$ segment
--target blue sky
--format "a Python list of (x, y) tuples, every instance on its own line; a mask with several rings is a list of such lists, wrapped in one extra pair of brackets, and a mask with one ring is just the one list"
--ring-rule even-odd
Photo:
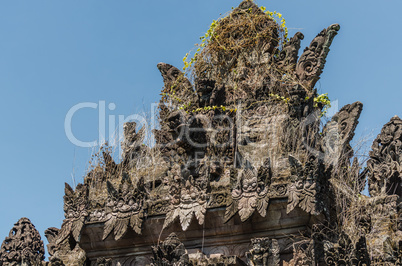
[[(102, 101), (115, 104), (115, 110), (106, 109), (106, 116), (129, 115), (150, 109), (150, 103), (158, 101), (163, 82), (155, 64), (163, 61), (182, 68), (182, 59), (205, 32), (212, 21), (239, 4), (241, 0), (165, 1), (127, 1), (86, 0), (52, 1), (5, 0), (0, 2), (0, 56), (1, 128), (0, 135), (2, 142), (0, 200), (0, 241), (4, 239), (15, 222), (22, 217), (29, 217), (46, 241), (43, 231), (49, 227), (60, 227), (63, 219), (63, 206), (64, 182), (72, 183), (72, 174), (77, 182), (82, 181), (92, 149), (77, 147), (67, 139), (64, 127), (65, 117), (70, 108), (80, 103), (87, 102), (97, 104)], [(327, 93), (333, 102), (338, 101), (339, 107), (358, 100), (365, 104), (355, 139), (368, 139), (368, 146), (393, 115), (402, 116), (400, 105), (402, 90), (401, 68), (402, 54), (400, 49), (402, 18), (399, 13), (402, 8), (401, 0), (368, 1), (278, 0), (260, 0), (256, 3), (285, 15), (290, 37), (299, 30), (305, 34), (302, 49), (324, 28), (334, 23), (341, 24), (341, 30), (333, 42), (321, 80), (317, 84), (320, 93)], [(72, 131), (78, 139), (88, 141), (96, 140), (98, 136), (98, 110), (87, 108), (82, 110), (73, 117)]]

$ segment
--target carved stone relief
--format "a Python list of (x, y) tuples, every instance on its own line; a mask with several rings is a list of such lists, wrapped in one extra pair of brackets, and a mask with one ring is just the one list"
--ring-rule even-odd
[(315, 84), (319, 79), (324, 67), (326, 62), (326, 58), (329, 52), (329, 48), (340, 27), (338, 24), (334, 24), (323, 30), (314, 38), (309, 47), (306, 48), (301, 56), (296, 66), (296, 73), (300, 81), (304, 84), (310, 89), (314, 88)]
[(261, 238), (256, 238), (251, 240), (252, 247), (246, 255), (248, 259), (249, 265), (258, 266), (279, 265), (280, 261), (280, 248), (277, 239)]
[(116, 190), (110, 182), (107, 182), (108, 192), (109, 195), (106, 204), (106, 215), (104, 229), (103, 240), (107, 238), (109, 234), (113, 231), (115, 240), (118, 240), (124, 236), (127, 231), (128, 227), (132, 228), (137, 234), (141, 234), (141, 230), (144, 214), (143, 201), (144, 203), (144, 181), (141, 177), (134, 188), (130, 177), (124, 173), (118, 190)]
[(164, 265), (168, 266), (191, 265), (187, 251), (182, 242), (178, 238), (175, 233), (171, 233), (162, 243), (157, 246), (153, 246), (152, 249), (153, 256), (151, 266), (155, 266)]
[(264, 165), (259, 168), (258, 173), (253, 167), (247, 167), (241, 171), (240, 171), (238, 180), (236, 185), (232, 190), (231, 195), (232, 201), (227, 205), (225, 216), (225, 221), (231, 219), (238, 211), (241, 221), (243, 222), (250, 218), (256, 209), (262, 217), (266, 216), (269, 200), (269, 195), (268, 193), (271, 180), (270, 163), (268, 159)]
[(71, 235), (77, 243), (79, 242), (81, 234), (82, 229), (85, 221), (88, 215), (88, 189), (87, 185), (78, 184), (75, 191), (66, 183), (65, 184), (64, 209), (65, 215), (65, 219), (59, 232), (58, 233), (58, 237), (56, 241), (56, 245), (60, 244), (65, 240)]
[(324, 242), (325, 260), (326, 264), (331, 266), (334, 265), (370, 265), (370, 260), (367, 249), (366, 240), (364, 237), (361, 237), (356, 244), (353, 244), (350, 239), (346, 234), (341, 234), (337, 243), (336, 244), (329, 242)]
[(318, 184), (317, 182), (318, 174), (317, 170), (318, 166), (317, 163), (319, 162), (312, 157), (311, 156), (308, 162), (304, 166), (294, 157), (290, 155), (289, 160), (291, 167), (292, 171), (293, 183), (291, 183), (288, 189), (289, 191), (289, 196), (288, 200), (287, 213), (289, 213), (297, 206), (298, 206), (305, 211), (314, 215), (318, 215), (320, 212), (317, 199)]
[(195, 216), (201, 226), (204, 222), (207, 204), (207, 199), (206, 190), (208, 181), (205, 176), (202, 176), (195, 178), (186, 171), (182, 171), (179, 165), (175, 165), (171, 172), (171, 183), (170, 192), (171, 200), (170, 209), (166, 216), (163, 228), (168, 227), (177, 218), (179, 218), (183, 231), (186, 231), (190, 224), (194, 216)]

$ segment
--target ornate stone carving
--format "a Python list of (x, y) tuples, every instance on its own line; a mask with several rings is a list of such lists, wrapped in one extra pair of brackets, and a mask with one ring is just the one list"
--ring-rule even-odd
[(196, 93), (197, 91), (199, 105), (203, 107), (206, 106), (218, 106), (224, 104), (225, 97), (224, 96), (225, 92), (225, 88), (223, 86), (218, 88), (215, 86), (215, 82), (214, 80), (204, 79), (200, 79), (196, 81)]
[(136, 123), (134, 122), (128, 122), (123, 125), (124, 134), (124, 140), (121, 145), (122, 147), (122, 154), (123, 162), (127, 163), (135, 161), (137, 161), (133, 159), (135, 159), (143, 153), (144, 146), (142, 145), (144, 140), (145, 134), (145, 127), (141, 128), (137, 134), (136, 129)]
[(153, 257), (152, 261), (151, 266), (157, 266), (161, 265), (172, 266), (177, 266), (181, 265), (186, 266), (192, 265), (190, 262), (189, 257), (183, 243), (179, 240), (175, 233), (171, 233), (162, 243), (155, 247), (154, 245), (152, 248)]
[(297, 242), (292, 241), (293, 253), (293, 258), (288, 262), (284, 261), (283, 264), (285, 266), (308, 266), (321, 265), (320, 263), (316, 263), (315, 247), (315, 241), (312, 239), (304, 239), (306, 240), (295, 241)]
[(370, 265), (370, 260), (367, 249), (365, 237), (361, 237), (355, 245), (352, 243), (350, 239), (346, 234), (342, 233), (339, 238), (338, 242), (336, 244), (326, 241), (324, 244), (325, 260), (326, 264), (330, 266), (334, 265)]
[(323, 148), (326, 164), (332, 164), (337, 173), (333, 173), (340, 175), (340, 171), (346, 167), (350, 166), (350, 160), (353, 155), (353, 150), (349, 144), (353, 137), (361, 112), (363, 108), (363, 104), (359, 102), (354, 102), (356, 103), (346, 105), (339, 110), (325, 126), (323, 130)]
[(318, 215), (321, 211), (319, 207), (319, 202), (317, 199), (317, 195), (318, 187), (317, 179), (319, 175), (319, 162), (315, 158), (311, 156), (305, 166), (302, 165), (301, 162), (294, 157), (289, 154), (289, 162), (291, 167), (293, 183), (289, 187), (289, 196), (288, 200), (287, 213), (289, 213), (297, 206), (298, 206), (305, 211), (314, 215)]
[(261, 238), (255, 238), (251, 240), (252, 247), (248, 253), (246, 254), (248, 261), (251, 266), (261, 266), (276, 265), (280, 265), (280, 248), (277, 239)]
[(381, 132), (373, 142), (372, 149), (369, 154), (370, 158), (367, 163), (367, 166), (369, 170), (368, 178), (369, 182), (369, 189), (370, 195), (375, 196), (380, 195), (385, 193), (389, 195), (402, 195), (402, 121), (399, 117), (395, 116), (382, 128)]
[(144, 182), (143, 178), (140, 178), (135, 187), (133, 185), (130, 178), (127, 174), (123, 173), (121, 183), (117, 191), (109, 181), (107, 183), (108, 193), (108, 197), (106, 205), (106, 218), (104, 228), (103, 240), (107, 238), (109, 234), (113, 231), (115, 240), (118, 240), (124, 236), (129, 226), (138, 234), (141, 234), (141, 230), (144, 213), (143, 204), (144, 206)]
[(112, 259), (103, 258), (102, 256), (102, 258), (98, 258), (96, 261), (96, 264), (94, 265), (99, 266), (112, 266)]
[(201, 253), (202, 252), (197, 252), (199, 253), (189, 255), (190, 261), (193, 265), (201, 265), (216, 266), (220, 266), (222, 265), (227, 266), (244, 265), (244, 262), (240, 260), (237, 256), (225, 256), (221, 254), (212, 254), (208, 256)]
[(56, 264), (72, 266), (80, 266), (85, 265), (86, 258), (86, 254), (84, 250), (78, 245), (80, 244), (76, 244), (74, 248), (71, 250), (65, 250), (57, 252), (56, 253), (54, 257), (52, 257), (51, 262)]
[(376, 196), (368, 199), (368, 204), (369, 228), (368, 233), (366, 236), (370, 251), (370, 256), (378, 263), (392, 262), (392, 266), (398, 259), (398, 252), (399, 242), (402, 241), (402, 233), (398, 227), (398, 202), (401, 202), (398, 195), (392, 195), (390, 196)]
[(9, 236), (5, 238), (1, 246), (0, 255), (0, 265), (40, 265), (44, 258), (44, 247), (39, 232), (35, 228), (28, 218), (21, 218), (14, 226), (10, 231)]
[(170, 190), (171, 202), (170, 209), (166, 216), (163, 228), (167, 227), (177, 218), (179, 218), (183, 231), (186, 231), (190, 224), (194, 215), (197, 219), (201, 226), (204, 222), (207, 204), (207, 199), (206, 195), (207, 183), (206, 177), (202, 176), (195, 178), (186, 171), (185, 172), (185, 176), (182, 176), (182, 172), (179, 165), (175, 165), (171, 172), (171, 185)]
[(47, 246), (47, 249), (50, 256), (53, 256), (55, 252), (56, 250), (57, 252), (58, 247), (56, 244), (57, 238), (60, 230), (58, 228), (52, 227), (45, 230), (45, 235), (49, 243)]
[(277, 184), (271, 184), (270, 194), (272, 198), (280, 198), (287, 197), (288, 189), (288, 184), (284, 183), (279, 183)]
[(330, 50), (329, 48), (340, 27), (338, 24), (334, 24), (323, 30), (314, 38), (309, 47), (305, 48), (305, 49), (298, 62), (296, 66), (296, 74), (302, 84), (306, 85), (310, 90), (314, 87), (316, 83), (319, 79), (324, 67), (326, 62), (326, 58)]
[(88, 215), (87, 206), (88, 208), (88, 189), (87, 185), (78, 184), (75, 191), (66, 183), (65, 184), (64, 209), (66, 219), (64, 220), (61, 228), (58, 234), (56, 245), (58, 245), (68, 238), (71, 235), (77, 243), (79, 242), (82, 228), (83, 228), (85, 220)]
[(49, 243), (47, 246), (50, 257), (49, 256), (49, 261), (51, 265), (60, 266), (68, 265), (75, 266), (79, 266), (83, 265), (86, 260), (86, 254), (84, 250), (75, 241), (73, 237), (65, 237), (62, 235), (60, 235), (61, 231), (62, 230), (52, 227), (45, 230), (45, 235), (47, 238)]
[(225, 221), (231, 219), (238, 211), (241, 221), (243, 222), (250, 218), (256, 209), (262, 217), (266, 216), (269, 200), (268, 190), (271, 181), (270, 162), (268, 159), (264, 165), (259, 168), (258, 173), (253, 167), (247, 167), (241, 171), (236, 185), (233, 189), (231, 195), (233, 200), (228, 204), (225, 215)]
[(285, 73), (289, 72), (290, 73), (295, 70), (298, 57), (298, 53), (300, 48), (300, 42), (304, 39), (304, 35), (301, 32), (297, 32), (290, 40), (290, 41), (285, 44), (284, 48), (280, 51), (277, 64), (277, 67), (282, 69), (285, 70)]
[(164, 89), (162, 93), (162, 99), (163, 101), (168, 99), (172, 100), (177, 104), (183, 101), (188, 101), (194, 98), (193, 88), (191, 84), (185, 76), (184, 73), (175, 67), (169, 64), (163, 63), (159, 63), (157, 66), (163, 78), (164, 84)]
[[(75, 190), (66, 184), (64, 202), (65, 217), (61, 229), (49, 228), (46, 232), (51, 265), (149, 265), (153, 253), (152, 265), (245, 265), (247, 258), (250, 265), (321, 265), (326, 263), (330, 265), (401, 264), (402, 218), (401, 179), (402, 121), (396, 116), (384, 128), (374, 143), (367, 169), (362, 171), (350, 145), (362, 108), (359, 102), (344, 106), (320, 132), (322, 104), (316, 101), (318, 94), (314, 87), (323, 70), (330, 45), (339, 28), (337, 23), (323, 30), (297, 60), (303, 34), (298, 33), (287, 43), (284, 38), (285, 30), (251, 0), (245, 0), (229, 15), (215, 22), (205, 47), (198, 52), (189, 69), (194, 86), (183, 72), (169, 64), (158, 64), (164, 83), (159, 109), (159, 129), (154, 131), (156, 145), (150, 148), (143, 144), (146, 133), (145, 127), (136, 132), (136, 123), (131, 122), (124, 124), (123, 161), (115, 162), (107, 147), (96, 154), (97, 164)], [(15, 264), (30, 251), (19, 243), (33, 242), (26, 230), (15, 229), (2, 247), (0, 265)], [(155, 243), (166, 230), (178, 230), (183, 236), (183, 244), (174, 233), (151, 250), (150, 243)], [(371, 198), (359, 194), (364, 186), (366, 173), (369, 177)], [(40, 251), (34, 254), (41, 258), (31, 264), (42, 264), (43, 250), (38, 243)], [(130, 228), (142, 237), (128, 238)], [(351, 236), (356, 232), (354, 240), (338, 232), (344, 232)], [(179, 219), (180, 226), (170, 226)], [(238, 213), (240, 219), (229, 220)], [(320, 230), (325, 226), (330, 232)], [(266, 238), (278, 236), (278, 240)]]

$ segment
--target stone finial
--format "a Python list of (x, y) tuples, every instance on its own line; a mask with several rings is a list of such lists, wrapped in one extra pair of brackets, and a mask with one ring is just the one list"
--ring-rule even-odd
[(368, 171), (369, 191), (372, 196), (377, 196), (384, 193), (391, 195), (402, 195), (402, 168), (401, 164), (402, 156), (402, 121), (399, 117), (395, 116), (382, 128), (381, 132), (373, 142), (372, 149), (369, 154), (370, 158), (367, 163)]
[(312, 89), (320, 78), (321, 73), (322, 73), (326, 62), (326, 58), (330, 50), (329, 48), (333, 40), (340, 28), (339, 24), (334, 24), (325, 29), (324, 29), (314, 38), (309, 47), (306, 48), (300, 58), (296, 66), (296, 74), (300, 81), (309, 88)]
[(38, 265), (45, 259), (44, 252), (44, 247), (43, 242), (39, 233), (29, 219), (24, 217), (19, 220), (10, 231), (9, 236), (5, 238), (1, 246), (0, 255), (0, 265), (7, 265), (9, 262), (12, 265), (24, 263), (26, 265)]

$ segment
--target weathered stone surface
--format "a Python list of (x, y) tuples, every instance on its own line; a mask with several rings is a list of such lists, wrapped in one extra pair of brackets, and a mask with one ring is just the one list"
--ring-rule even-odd
[(289, 188), (289, 193), (287, 211), (289, 213), (297, 206), (298, 206), (305, 211), (314, 215), (318, 215), (323, 212), (327, 212), (328, 208), (327, 203), (323, 198), (323, 189), (325, 192), (325, 179), (328, 178), (328, 173), (326, 173), (323, 162), (311, 155), (304, 166), (293, 156), (289, 155), (289, 160), (291, 167), (294, 181)]
[(141, 234), (141, 230), (144, 213), (143, 205), (144, 197), (144, 188), (143, 179), (139, 180), (135, 188), (133, 185), (128, 175), (127, 174), (123, 174), (121, 183), (117, 191), (110, 182), (107, 182), (108, 194), (109, 194), (106, 205), (105, 224), (103, 240), (107, 238), (112, 231), (114, 236), (115, 240), (119, 240), (126, 233), (128, 228), (131, 227), (137, 234)]
[(326, 62), (326, 58), (329, 52), (329, 48), (333, 40), (340, 28), (339, 24), (334, 24), (323, 30), (314, 38), (309, 47), (306, 48), (300, 58), (296, 66), (296, 70), (297, 76), (301, 82), (303, 84), (309, 88), (314, 88), (315, 84), (319, 79), (324, 67)]
[(207, 179), (200, 177), (195, 179), (185, 171), (183, 171), (177, 167), (172, 170), (171, 174), (172, 178), (170, 183), (171, 195), (171, 202), (170, 209), (167, 213), (163, 228), (165, 228), (172, 224), (176, 218), (179, 218), (183, 231), (187, 230), (194, 216), (195, 216), (201, 226), (204, 222), (207, 203), (206, 189), (207, 187)]
[(324, 243), (325, 253), (325, 261), (327, 265), (370, 265), (370, 260), (368, 252), (365, 238), (361, 237), (358, 242), (354, 245), (346, 234), (341, 234), (337, 243), (335, 244), (328, 242)]
[[(159, 128), (153, 130), (155, 146), (145, 146), (147, 128), (128, 121), (124, 126), (124, 139), (122, 143), (122, 162), (114, 161), (109, 147), (103, 147), (91, 160), (91, 169), (75, 190), (66, 184), (64, 200), (65, 219), (60, 229), (50, 227), (46, 232), (51, 265), (324, 265), (366, 265), (370, 264), (397, 265), (401, 263), (402, 219), (401, 180), (402, 122), (397, 116), (386, 124), (374, 143), (366, 169), (362, 170), (351, 144), (362, 108), (361, 102), (350, 103), (339, 110), (325, 126), (321, 118), (329, 104), (323, 95), (319, 96), (315, 87), (323, 70), (330, 46), (340, 26), (332, 25), (318, 34), (299, 58), (300, 43), (304, 36), (298, 32), (287, 42), (286, 30), (252, 1), (245, 0), (227, 16), (214, 23), (196, 57), (185, 63), (185, 72), (164, 62), (158, 64), (164, 83), (158, 108)], [(2, 256), (15, 264), (13, 254), (24, 254), (19, 245), (8, 245)], [(371, 197), (361, 195), (367, 175)]]
[(88, 215), (88, 188), (86, 185), (78, 184), (75, 191), (66, 183), (65, 184), (64, 209), (66, 219), (64, 220), (61, 228), (58, 233), (58, 237), (55, 244), (60, 244), (69, 237), (72, 236), (77, 243), (80, 237), (81, 231), (84, 225), (85, 220)]
[(185, 248), (176, 235), (176, 234), (172, 233), (159, 245), (155, 247), (152, 247), (153, 256), (154, 256), (152, 261), (151, 266), (165, 265), (169, 266), (180, 265), (192, 265), (190, 262), (189, 257)]
[(384, 126), (372, 145), (372, 150), (370, 153), (370, 159), (367, 163), (369, 171), (369, 187), (370, 195), (375, 196), (385, 193), (389, 195), (397, 195), (402, 196), (402, 170), (401, 166), (402, 154), (401, 150), (402, 144), (402, 121), (399, 117), (395, 116), (386, 124)]
[(44, 258), (44, 247), (39, 233), (31, 222), (28, 218), (21, 218), (18, 222), (14, 224), (13, 228), (11, 229), (8, 237), (6, 237), (1, 246), (0, 255), (0, 265), (40, 265)]
[(225, 217), (226, 221), (233, 217), (238, 212), (241, 220), (243, 222), (250, 218), (256, 209), (262, 217), (266, 216), (269, 200), (268, 190), (271, 181), (270, 162), (268, 159), (265, 164), (257, 172), (253, 167), (249, 166), (239, 172), (239, 177), (236, 186), (232, 189), (231, 196), (231, 201), (228, 205), (226, 210)]
[(261, 238), (254, 238), (256, 239), (251, 239), (252, 247), (248, 253), (246, 254), (248, 259), (249, 265), (258, 266), (279, 265), (280, 261), (280, 248), (277, 239)]

